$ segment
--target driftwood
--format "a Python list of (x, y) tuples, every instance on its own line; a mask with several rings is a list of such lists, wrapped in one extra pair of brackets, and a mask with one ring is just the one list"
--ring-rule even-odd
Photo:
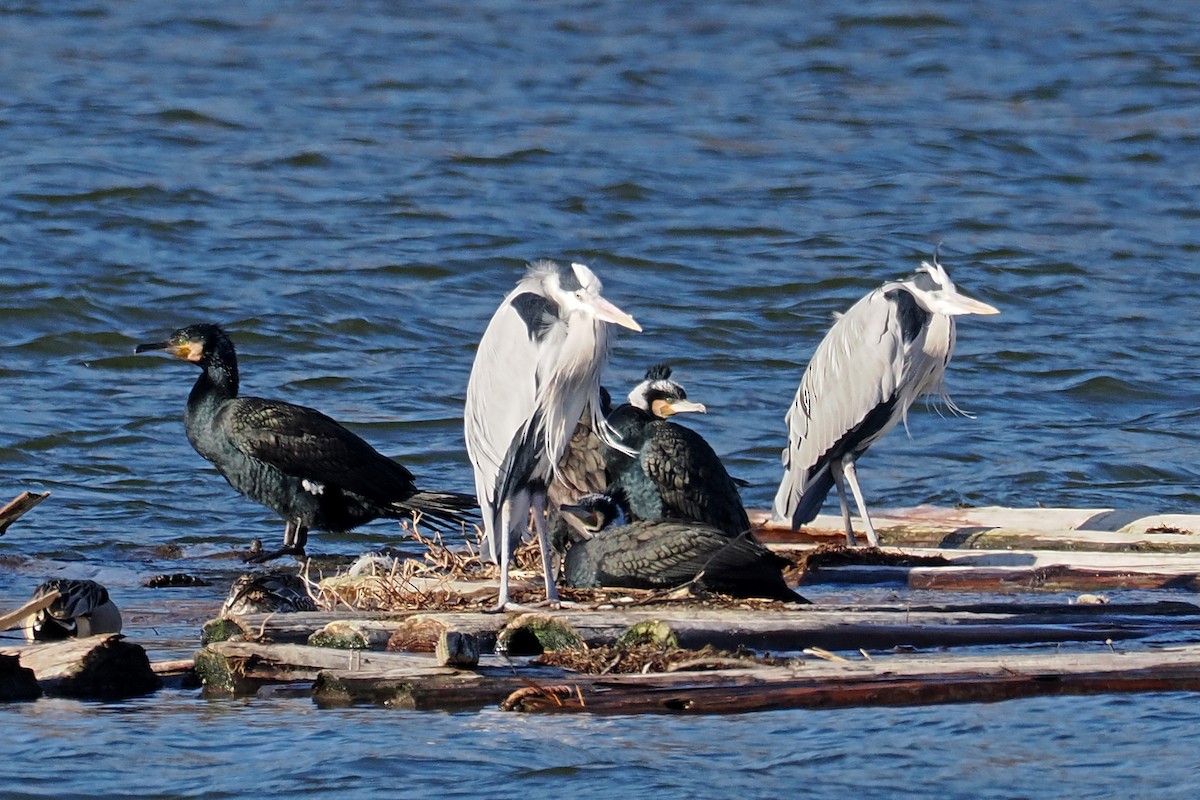
[[(955, 549), (1022, 550), (1183, 553), (1200, 551), (1200, 515), (1152, 515), (1111, 510), (1077, 509), (1017, 509), (992, 507), (969, 509), (920, 507), (898, 511), (884, 511), (871, 516), (883, 546)], [(814, 544), (846, 541), (841, 516), (821, 515), (794, 534), (786, 524), (771, 522), (769, 512), (755, 511), (749, 514), (757, 536), (767, 544), (800, 543)]]
[(32, 670), (45, 694), (84, 698), (115, 699), (142, 695), (156, 690), (162, 684), (151, 668), (143, 648), (126, 640), (119, 634), (104, 635), (10, 648), (0, 648), (0, 654), (18, 656), (22, 665)]
[[(681, 646), (694, 649), (708, 645), (730, 650), (745, 648), (771, 652), (797, 651), (807, 647), (841, 650), (987, 645), (1046, 642), (1119, 640), (1193, 631), (1200, 625), (1200, 607), (1189, 603), (1163, 602), (1144, 604), (1074, 605), (1041, 603), (998, 603), (957, 606), (922, 606), (755, 608), (746, 610), (673, 605), (592, 611), (569, 610), (531, 617), (551, 616), (575, 630), (587, 646), (616, 643), (632, 626), (653, 621), (664, 626)], [(400, 620), (376, 621), (378, 625), (396, 626), (387, 647), (412, 652), (434, 652), (441, 637), (451, 632), (474, 637), (483, 652), (494, 648), (502, 628), (519, 618), (480, 612), (414, 614)], [(311, 612), (282, 615), (248, 615), (240, 620), (243, 628), (277, 642), (305, 642), (316, 629), (334, 622), (327, 613)], [(522, 646), (507, 648), (514, 655), (532, 652), (527, 638)], [(532, 640), (543, 641), (537, 630), (530, 630)]]
[(60, 597), (62, 593), (55, 589), (33, 599), (16, 609), (0, 616), (0, 631), (6, 630), (19, 625), (27, 618), (53, 605)]
[(19, 657), (15, 655), (0, 655), (0, 701), (29, 700), (35, 699), (41, 696), (42, 691), (32, 670), (27, 667), (21, 665)]
[(50, 491), (36, 494), (25, 491), (0, 508), (0, 535), (4, 534), (12, 523), (50, 496)]
[(793, 707), (816, 708), (993, 701), (1038, 695), (1160, 691), (1200, 691), (1200, 647), (1189, 647), (1171, 651), (1025, 654), (994, 657), (928, 656), (856, 662), (842, 661), (807, 662), (795, 668), (730, 669), (711, 672), (605, 676), (571, 676), (556, 687), (529, 687), (504, 703), (506, 708), (524, 711), (614, 713), (729, 713)]
[(616, 713), (727, 713), (791, 707), (819, 708), (1002, 700), (1035, 695), (1154, 691), (1200, 691), (1200, 646), (1168, 651), (1019, 654), (996, 657), (954, 656), (891, 657), (872, 661), (805, 661), (789, 667), (735, 667), (702, 672), (680, 672), (639, 675), (584, 675), (544, 668), (535, 673), (491, 668), (470, 672), (431, 668), (397, 668), (333, 669), (320, 672), (312, 692), (320, 705), (377, 704), (416, 709), (476, 709), (503, 701), (503, 708), (526, 711)]
[(264, 684), (315, 680), (320, 671), (327, 669), (361, 670), (375, 668), (398, 668), (417, 671), (442, 669), (430, 657), (408, 654), (334, 649), (304, 645), (228, 641), (209, 644), (195, 655), (195, 671), (209, 694), (254, 694)]

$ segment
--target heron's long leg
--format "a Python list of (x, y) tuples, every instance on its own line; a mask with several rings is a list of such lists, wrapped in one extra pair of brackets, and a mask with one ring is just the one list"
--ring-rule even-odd
[(509, 584), (510, 546), (509, 528), (511, 523), (511, 516), (512, 504), (511, 500), (506, 500), (502, 505), (498, 529), (494, 530), (492, 543), (493, 553), (498, 546), (499, 550), (500, 575), (499, 597), (494, 611), (504, 611), (509, 601)]
[(854, 461), (848, 457), (843, 462), (844, 473), (849, 482), (859, 511), (866, 529), (867, 538), (870, 546), (879, 547), (879, 540), (868, 513), (856, 475), (856, 470)]
[(533, 522), (538, 538), (542, 561), (547, 600), (553, 602), (559, 601), (559, 597), (555, 583), (553, 567), (546, 524), (546, 518), (544, 509), (546, 498), (544, 494), (539, 492), (532, 498)]
[(835, 461), (829, 465), (838, 494), (844, 523), (848, 546), (853, 547), (857, 544), (852, 525), (848, 500), (845, 489), (842, 466), (840, 462)]

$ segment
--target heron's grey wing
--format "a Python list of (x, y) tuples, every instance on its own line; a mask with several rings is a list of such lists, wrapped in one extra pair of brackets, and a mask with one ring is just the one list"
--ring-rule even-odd
[(538, 345), (537, 335), (549, 321), (550, 305), (538, 309), (538, 297), (522, 281), (504, 300), (491, 319), (480, 341), (468, 383), (464, 411), (464, 430), (467, 450), (474, 469), (477, 494), (483, 513), (486, 535), (491, 538), (494, 512), (497, 506), (503, 466), (514, 441), (528, 426), (536, 408)]
[(341, 487), (382, 503), (402, 499), (415, 491), (413, 476), (405, 467), (375, 450), (371, 445), (335, 420), (313, 409), (284, 402), (244, 396), (222, 408), (222, 424), (228, 427), (231, 441), (246, 455), (296, 478)]
[[(776, 499), (776, 513), (789, 520), (810, 481), (828, 465), (828, 461), (846, 437), (869, 421), (875, 421), (886, 406), (894, 402), (904, 371), (904, 347), (894, 307), (881, 290), (875, 290), (860, 300), (836, 321), (817, 348), (805, 371), (795, 398), (787, 414), (788, 447), (784, 452), (785, 475)], [(865, 444), (878, 438), (894, 424), (893, 419), (879, 427)]]

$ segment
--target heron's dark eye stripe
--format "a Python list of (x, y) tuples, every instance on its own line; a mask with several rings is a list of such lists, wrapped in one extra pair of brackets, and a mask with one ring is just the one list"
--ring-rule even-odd
[(928, 292), (936, 291), (943, 288), (933, 276), (926, 272), (922, 271), (916, 273), (913, 277), (911, 281), (915, 288), (921, 291)]
[(567, 291), (574, 291), (584, 288), (578, 279), (572, 267), (560, 267), (559, 272), (559, 279), (560, 287)]

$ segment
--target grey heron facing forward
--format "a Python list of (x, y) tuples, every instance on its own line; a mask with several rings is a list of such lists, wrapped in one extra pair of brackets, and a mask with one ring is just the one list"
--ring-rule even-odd
[(527, 530), (531, 511), (541, 547), (547, 599), (557, 600), (546, 533), (545, 510), (547, 488), (585, 407), (591, 409), (592, 425), (610, 445), (618, 447), (604, 419), (600, 397), (600, 374), (608, 356), (608, 324), (618, 324), (636, 331), (642, 330), (634, 319), (601, 296), (602, 283), (587, 266), (575, 263), (565, 268), (548, 259), (535, 262), (497, 309), (481, 339), (468, 382), (464, 418), (466, 446), (473, 466), (484, 526), (484, 555), (500, 565), (499, 610), (509, 604), (509, 563), (511, 554)]
[(855, 472), (855, 460), (906, 416), (910, 406), (922, 394), (937, 393), (945, 397), (944, 374), (956, 343), (955, 316), (967, 314), (990, 315), (1000, 313), (994, 307), (961, 294), (935, 256), (933, 264), (923, 263), (910, 278), (887, 283), (866, 295), (837, 320), (820, 343), (806, 369), (787, 416), (788, 444), (783, 453), (784, 474), (774, 502), (774, 518), (791, 521), (793, 530), (815, 518), (832, 486), (837, 486), (848, 544), (856, 544), (844, 484), (848, 480), (871, 546), (878, 546), (878, 537), (871, 522)]

